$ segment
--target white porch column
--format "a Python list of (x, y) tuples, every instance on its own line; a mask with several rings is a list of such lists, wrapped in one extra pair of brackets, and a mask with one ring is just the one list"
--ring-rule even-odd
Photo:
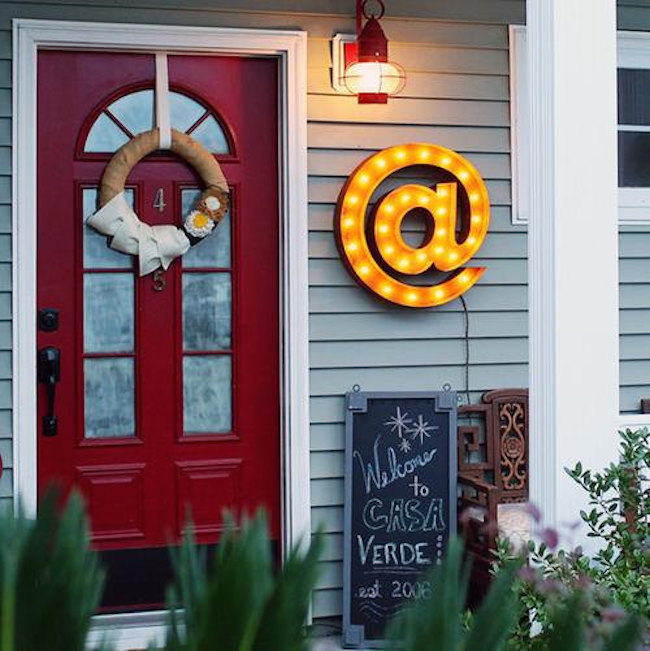
[(545, 522), (553, 526), (578, 520), (585, 496), (562, 469), (580, 460), (589, 468), (601, 468), (616, 457), (618, 401), (618, 323), (616, 79), (616, 0), (527, 0), (531, 135), (529, 251), (530, 353), (530, 424), (531, 500), (542, 509)]

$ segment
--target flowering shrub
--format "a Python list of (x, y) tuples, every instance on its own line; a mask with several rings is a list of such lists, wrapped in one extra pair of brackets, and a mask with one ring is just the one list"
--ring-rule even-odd
[[(545, 625), (539, 634), (530, 636), (530, 627), (521, 623), (523, 614), (519, 600), (522, 586), (532, 585), (522, 570), (521, 559), (504, 562), (481, 606), (472, 614), (465, 609), (469, 568), (462, 562), (462, 545), (457, 541), (451, 541), (444, 562), (429, 576), (436, 598), (412, 603), (401, 612), (390, 631), (390, 636), (395, 642), (395, 647), (408, 651), (513, 651), (629, 651), (637, 648), (640, 637), (640, 618), (616, 611), (607, 620), (603, 617), (598, 628), (592, 625), (591, 611), (593, 595), (587, 585), (577, 585), (550, 593), (545, 603)], [(536, 587), (541, 591), (542, 585)]]
[[(587, 535), (600, 541), (600, 547), (593, 557), (586, 555), (580, 547), (570, 550), (560, 549), (558, 532), (546, 529), (540, 532), (540, 542), (529, 541), (527, 551), (528, 565), (522, 568), (514, 585), (520, 604), (520, 618), (509, 644), (509, 649), (535, 649), (534, 640), (543, 640), (545, 632), (550, 631), (552, 613), (573, 594), (579, 594), (589, 643), (594, 646), (626, 612), (639, 616), (647, 621), (650, 617), (650, 518), (650, 503), (648, 499), (647, 472), (650, 461), (650, 434), (647, 429), (621, 431), (620, 459), (600, 472), (585, 470), (580, 463), (565, 472), (588, 493), (588, 509), (579, 514), (587, 529)], [(514, 558), (507, 542), (500, 540), (496, 553), (495, 574)], [(532, 509), (531, 514), (539, 522), (539, 514)], [(531, 640), (531, 632), (542, 632)]]

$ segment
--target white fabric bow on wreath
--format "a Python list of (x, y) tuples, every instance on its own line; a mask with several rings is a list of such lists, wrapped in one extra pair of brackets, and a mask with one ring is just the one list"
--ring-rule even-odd
[(186, 253), (192, 244), (182, 230), (172, 225), (161, 225), (151, 226), (141, 221), (127, 202), (124, 191), (123, 190), (98, 211), (88, 218), (87, 223), (100, 232), (110, 237), (110, 248), (126, 254), (137, 255), (139, 259), (139, 274), (142, 276), (150, 273), (161, 267), (166, 270), (174, 259)]
[(198, 142), (176, 130), (172, 130), (171, 149), (194, 167), (204, 181), (205, 189), (194, 209), (187, 218), (182, 228), (172, 225), (161, 225), (151, 226), (141, 221), (125, 199), (124, 186), (129, 172), (143, 157), (159, 148), (159, 129), (153, 129), (134, 138), (117, 151), (107, 166), (102, 177), (99, 202), (100, 209), (85, 220), (87, 224), (109, 237), (109, 245), (112, 249), (139, 257), (139, 275), (144, 276), (162, 267), (165, 271), (174, 259), (186, 253), (190, 247), (211, 234), (228, 210), (229, 199), (227, 182), (220, 167), (212, 155)]

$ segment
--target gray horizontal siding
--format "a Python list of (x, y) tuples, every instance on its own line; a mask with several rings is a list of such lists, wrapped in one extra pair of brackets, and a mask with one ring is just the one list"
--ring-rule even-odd
[[(317, 177), (313, 176), (308, 180), (309, 197), (310, 201), (335, 204), (339, 193), (346, 178), (328, 177)], [(511, 190), (509, 181), (491, 181), (487, 180), (486, 184), (492, 204), (496, 206), (509, 206), (511, 203)], [(408, 179), (396, 179), (387, 181), (383, 186), (389, 191), (404, 184)]]
[(508, 102), (447, 99), (420, 99), (402, 98), (393, 100), (399, 111), (394, 106), (380, 105), (369, 106), (367, 111), (359, 111), (355, 98), (341, 98), (341, 101), (331, 102), (337, 96), (325, 95), (311, 95), (307, 106), (312, 122), (330, 122), (337, 121), (352, 124), (391, 124), (430, 125), (431, 116), (435, 114), (437, 125), (449, 126), (509, 127)]
[[(498, 47), (457, 46), (447, 45), (442, 47), (432, 41), (428, 44), (424, 43), (403, 43), (395, 42), (391, 34), (390, 57), (409, 71), (426, 72), (458, 73), (465, 75), (507, 75), (509, 67), (508, 49), (502, 45)], [(312, 39), (308, 43), (308, 68), (329, 68), (331, 45), (329, 39)], [(343, 103), (348, 98), (342, 97)], [(389, 108), (386, 104), (383, 108)], [(371, 108), (381, 108), (376, 106)]]
[[(464, 354), (465, 343), (462, 338), (430, 341), (424, 351), (420, 341), (405, 339), (398, 348), (375, 341), (346, 341), (314, 342), (310, 343), (310, 365), (312, 369), (348, 369), (361, 368), (365, 369), (406, 368), (445, 366), (456, 363)], [(525, 363), (527, 356), (527, 337), (500, 337), (491, 341), (486, 345), (484, 339), (471, 339), (470, 344), (470, 358), (475, 365), (492, 365), (500, 363)], [(644, 346), (645, 352), (650, 350), (650, 338)]]
[[(511, 225), (511, 209), (508, 52), (506, 28), (496, 40), (494, 27), (472, 25), (472, 31), (486, 27), (486, 34), (469, 43), (463, 35), (466, 25), (456, 24), (456, 44), (416, 43), (405, 34), (405, 42), (390, 44), (393, 57), (407, 67), (408, 83), (403, 95), (384, 106), (359, 107), (353, 99), (334, 95), (329, 88), (329, 42), (312, 38), (309, 48), (311, 82), (309, 104), (309, 278), (310, 290), (311, 492), (313, 524), (326, 532), (330, 551), (324, 562), (320, 588), (314, 599), (314, 612), (324, 617), (341, 613), (341, 535), (343, 523), (344, 393), (357, 383), (367, 390), (417, 390), (441, 388), (447, 382), (461, 389), (464, 385), (464, 315), (458, 301), (433, 310), (413, 311), (385, 305), (358, 287), (341, 264), (332, 233), (332, 219), (337, 197), (347, 175), (371, 152), (402, 142), (429, 141), (460, 151), (477, 166), (487, 183), (492, 205), (492, 219), (489, 237), (475, 258), (488, 269), (481, 281), (466, 296), (469, 313), (470, 359), (469, 388), (474, 398), (493, 387), (526, 386), (528, 348), (526, 230)], [(386, 191), (412, 179), (402, 176), (386, 184)]]
[(620, 410), (629, 413), (639, 413), (641, 399), (650, 397), (650, 274), (645, 270), (650, 264), (650, 227), (629, 226), (621, 228), (619, 233), (620, 313)]
[[(308, 152), (308, 171), (311, 176), (330, 176), (341, 177), (345, 176), (375, 150), (347, 149), (341, 149), (337, 150), (327, 149), (310, 148)], [(510, 180), (510, 163), (508, 154), (498, 153), (488, 153), (464, 152), (466, 156), (471, 156), (474, 165), (486, 180)]]
[[(365, 296), (361, 299), (358, 298), (358, 290), (356, 286), (337, 287), (333, 284), (323, 286), (312, 286), (311, 293), (311, 314), (346, 313), (373, 313), (382, 312), (382, 306), (370, 295)], [(471, 295), (471, 304), (467, 295), (466, 300), (469, 312), (519, 311), (523, 301), (527, 301), (525, 284), (510, 285), (496, 284), (491, 285), (486, 283), (475, 287)], [(439, 312), (457, 312), (461, 310), (461, 306), (457, 303), (453, 302), (439, 307)], [(477, 332), (477, 336), (481, 335), (485, 337), (488, 333)]]
[(12, 80), (11, 65), (11, 35), (3, 30), (0, 34), (0, 459), (3, 469), (0, 479), (0, 511), (11, 508), (13, 483), (13, 460), (11, 414), (12, 343), (11, 320), (12, 313), (11, 294), (11, 258), (12, 254), (11, 227), (11, 87)]
[[(310, 261), (310, 285), (340, 286), (353, 286), (353, 282), (345, 270), (341, 266), (339, 261), (314, 259)], [(492, 283), (505, 284), (520, 284), (526, 282), (527, 272), (527, 264), (524, 258), (517, 260), (507, 259), (491, 260), (486, 274)], [(650, 268), (645, 273), (650, 279)], [(629, 268), (628, 276), (632, 274), (634, 270)], [(482, 265), (488, 262), (483, 260)]]
[(344, 149), (356, 148), (368, 150), (378, 150), (402, 142), (430, 142), (462, 152), (500, 153), (509, 153), (510, 149), (509, 139), (510, 133), (508, 127), (453, 127), (433, 125), (397, 125), (387, 129), (379, 124), (367, 123), (361, 128), (355, 124), (341, 124), (334, 122), (325, 121), (323, 122), (311, 122), (308, 126), (308, 138), (310, 146), (319, 148)]
[[(493, 75), (470, 75), (436, 71), (435, 72), (409, 71), (408, 83), (399, 97), (405, 99), (416, 98), (496, 101), (508, 101), (509, 91), (507, 81), (503, 76)], [(309, 71), (308, 88), (309, 92), (315, 95), (335, 95), (331, 85), (331, 77), (327, 70), (311, 67)]]
[[(456, 365), (447, 364), (443, 366), (385, 367), (380, 370), (372, 368), (338, 369), (324, 369), (312, 370), (310, 374), (311, 392), (312, 396), (326, 396), (339, 395), (351, 389), (354, 384), (358, 384), (367, 391), (400, 390), (405, 391), (440, 390), (447, 383), (456, 388), (463, 388), (464, 370), (461, 359), (457, 359)], [(470, 373), (470, 391), (475, 393), (506, 386), (527, 386), (528, 380), (527, 363), (503, 363), (480, 365), (471, 364)]]

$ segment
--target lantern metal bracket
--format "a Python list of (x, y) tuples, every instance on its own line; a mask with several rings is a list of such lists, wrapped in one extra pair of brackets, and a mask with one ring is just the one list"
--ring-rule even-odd
[(357, 38), (356, 34), (337, 33), (332, 39), (332, 89), (338, 93), (348, 95), (352, 95), (344, 83), (344, 76), (346, 64), (357, 58)]

